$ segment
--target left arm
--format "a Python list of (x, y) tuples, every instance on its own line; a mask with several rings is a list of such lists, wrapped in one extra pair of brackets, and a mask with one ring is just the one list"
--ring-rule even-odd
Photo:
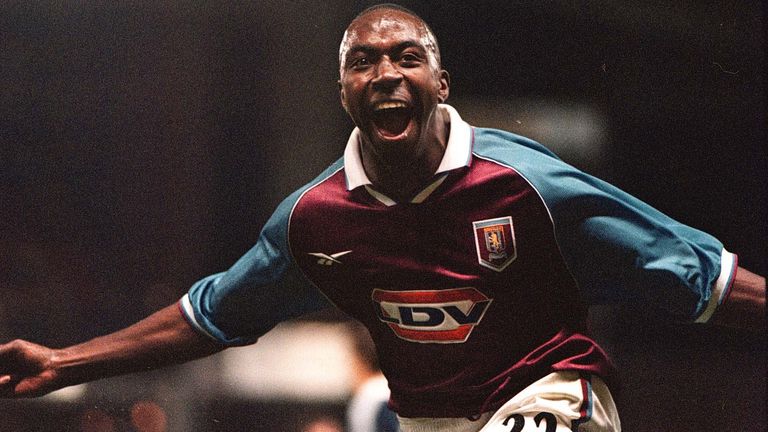
[[(611, 185), (564, 163), (535, 143), (522, 141), (513, 137), (521, 146), (491, 146), (481, 149), (489, 159), (497, 160), (514, 168), (532, 184), (548, 208), (561, 254), (588, 304), (624, 303), (647, 307), (659, 307), (681, 322), (705, 322), (760, 331), (764, 324), (766, 284), (764, 278), (741, 268), (736, 268), (736, 257), (724, 249), (722, 243), (711, 235), (678, 222), (642, 201)], [(488, 143), (495, 144), (491, 138), (486, 138)]]
[(765, 329), (766, 286), (766, 279), (743, 268), (738, 267), (731, 287), (726, 299), (717, 309), (710, 322), (713, 324), (756, 331), (761, 331)]

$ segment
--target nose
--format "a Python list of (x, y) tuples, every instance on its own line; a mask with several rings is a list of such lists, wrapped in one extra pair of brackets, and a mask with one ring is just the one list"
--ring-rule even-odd
[(389, 58), (385, 57), (377, 63), (375, 70), (375, 75), (372, 80), (372, 84), (377, 87), (389, 88), (398, 86), (403, 78), (401, 73)]

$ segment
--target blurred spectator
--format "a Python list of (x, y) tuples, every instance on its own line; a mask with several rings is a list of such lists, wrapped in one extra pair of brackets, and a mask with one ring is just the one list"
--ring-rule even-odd
[(353, 373), (352, 396), (347, 407), (347, 432), (396, 432), (398, 428), (398, 423), (395, 413), (387, 407), (390, 392), (387, 381), (380, 370), (375, 348), (367, 329), (362, 324), (350, 321), (349, 330), (351, 336), (353, 356), (352, 369)]
[(107, 413), (96, 408), (92, 408), (85, 411), (81, 416), (79, 432), (116, 432), (116, 423), (114, 418)]
[(310, 422), (310, 423), (303, 427), (301, 432), (342, 432), (343, 430), (341, 425), (335, 419), (327, 417), (321, 417)]
[(135, 428), (137, 432), (167, 432), (167, 417), (165, 411), (156, 403), (149, 401), (140, 401), (133, 405), (130, 412), (131, 423)]

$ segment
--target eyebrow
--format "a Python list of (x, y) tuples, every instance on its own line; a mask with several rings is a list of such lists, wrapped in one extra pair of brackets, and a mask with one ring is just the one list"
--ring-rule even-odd
[[(350, 47), (347, 52), (348, 59), (351, 54), (353, 54), (361, 52), (367, 54), (373, 54), (379, 51), (379, 49), (372, 45), (366, 44), (358, 44)], [(393, 52), (399, 52), (409, 48), (415, 47), (427, 53), (427, 49), (417, 42), (412, 40), (408, 40), (402, 42), (387, 50)]]

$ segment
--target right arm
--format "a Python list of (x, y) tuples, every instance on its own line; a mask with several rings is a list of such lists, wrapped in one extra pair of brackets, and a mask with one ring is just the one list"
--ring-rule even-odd
[(123, 330), (66, 348), (54, 349), (19, 340), (0, 346), (0, 397), (27, 397), (40, 396), (63, 387), (117, 375), (148, 370), (197, 359), (220, 351), (229, 346), (251, 344), (280, 322), (330, 306), (327, 300), (303, 275), (291, 257), (287, 239), (287, 220), (296, 199), (301, 195), (297, 192), (283, 202), (267, 223), (254, 247), (249, 251), (226, 272), (209, 276), (195, 283), (179, 303), (167, 307)]
[(225, 349), (223, 345), (217, 344), (191, 327), (180, 311), (178, 304), (173, 304), (122, 330), (62, 349), (52, 349), (25, 341), (17, 340), (0, 346), (0, 397), (31, 397), (40, 396), (63, 387), (121, 374), (144, 371), (201, 358)]

